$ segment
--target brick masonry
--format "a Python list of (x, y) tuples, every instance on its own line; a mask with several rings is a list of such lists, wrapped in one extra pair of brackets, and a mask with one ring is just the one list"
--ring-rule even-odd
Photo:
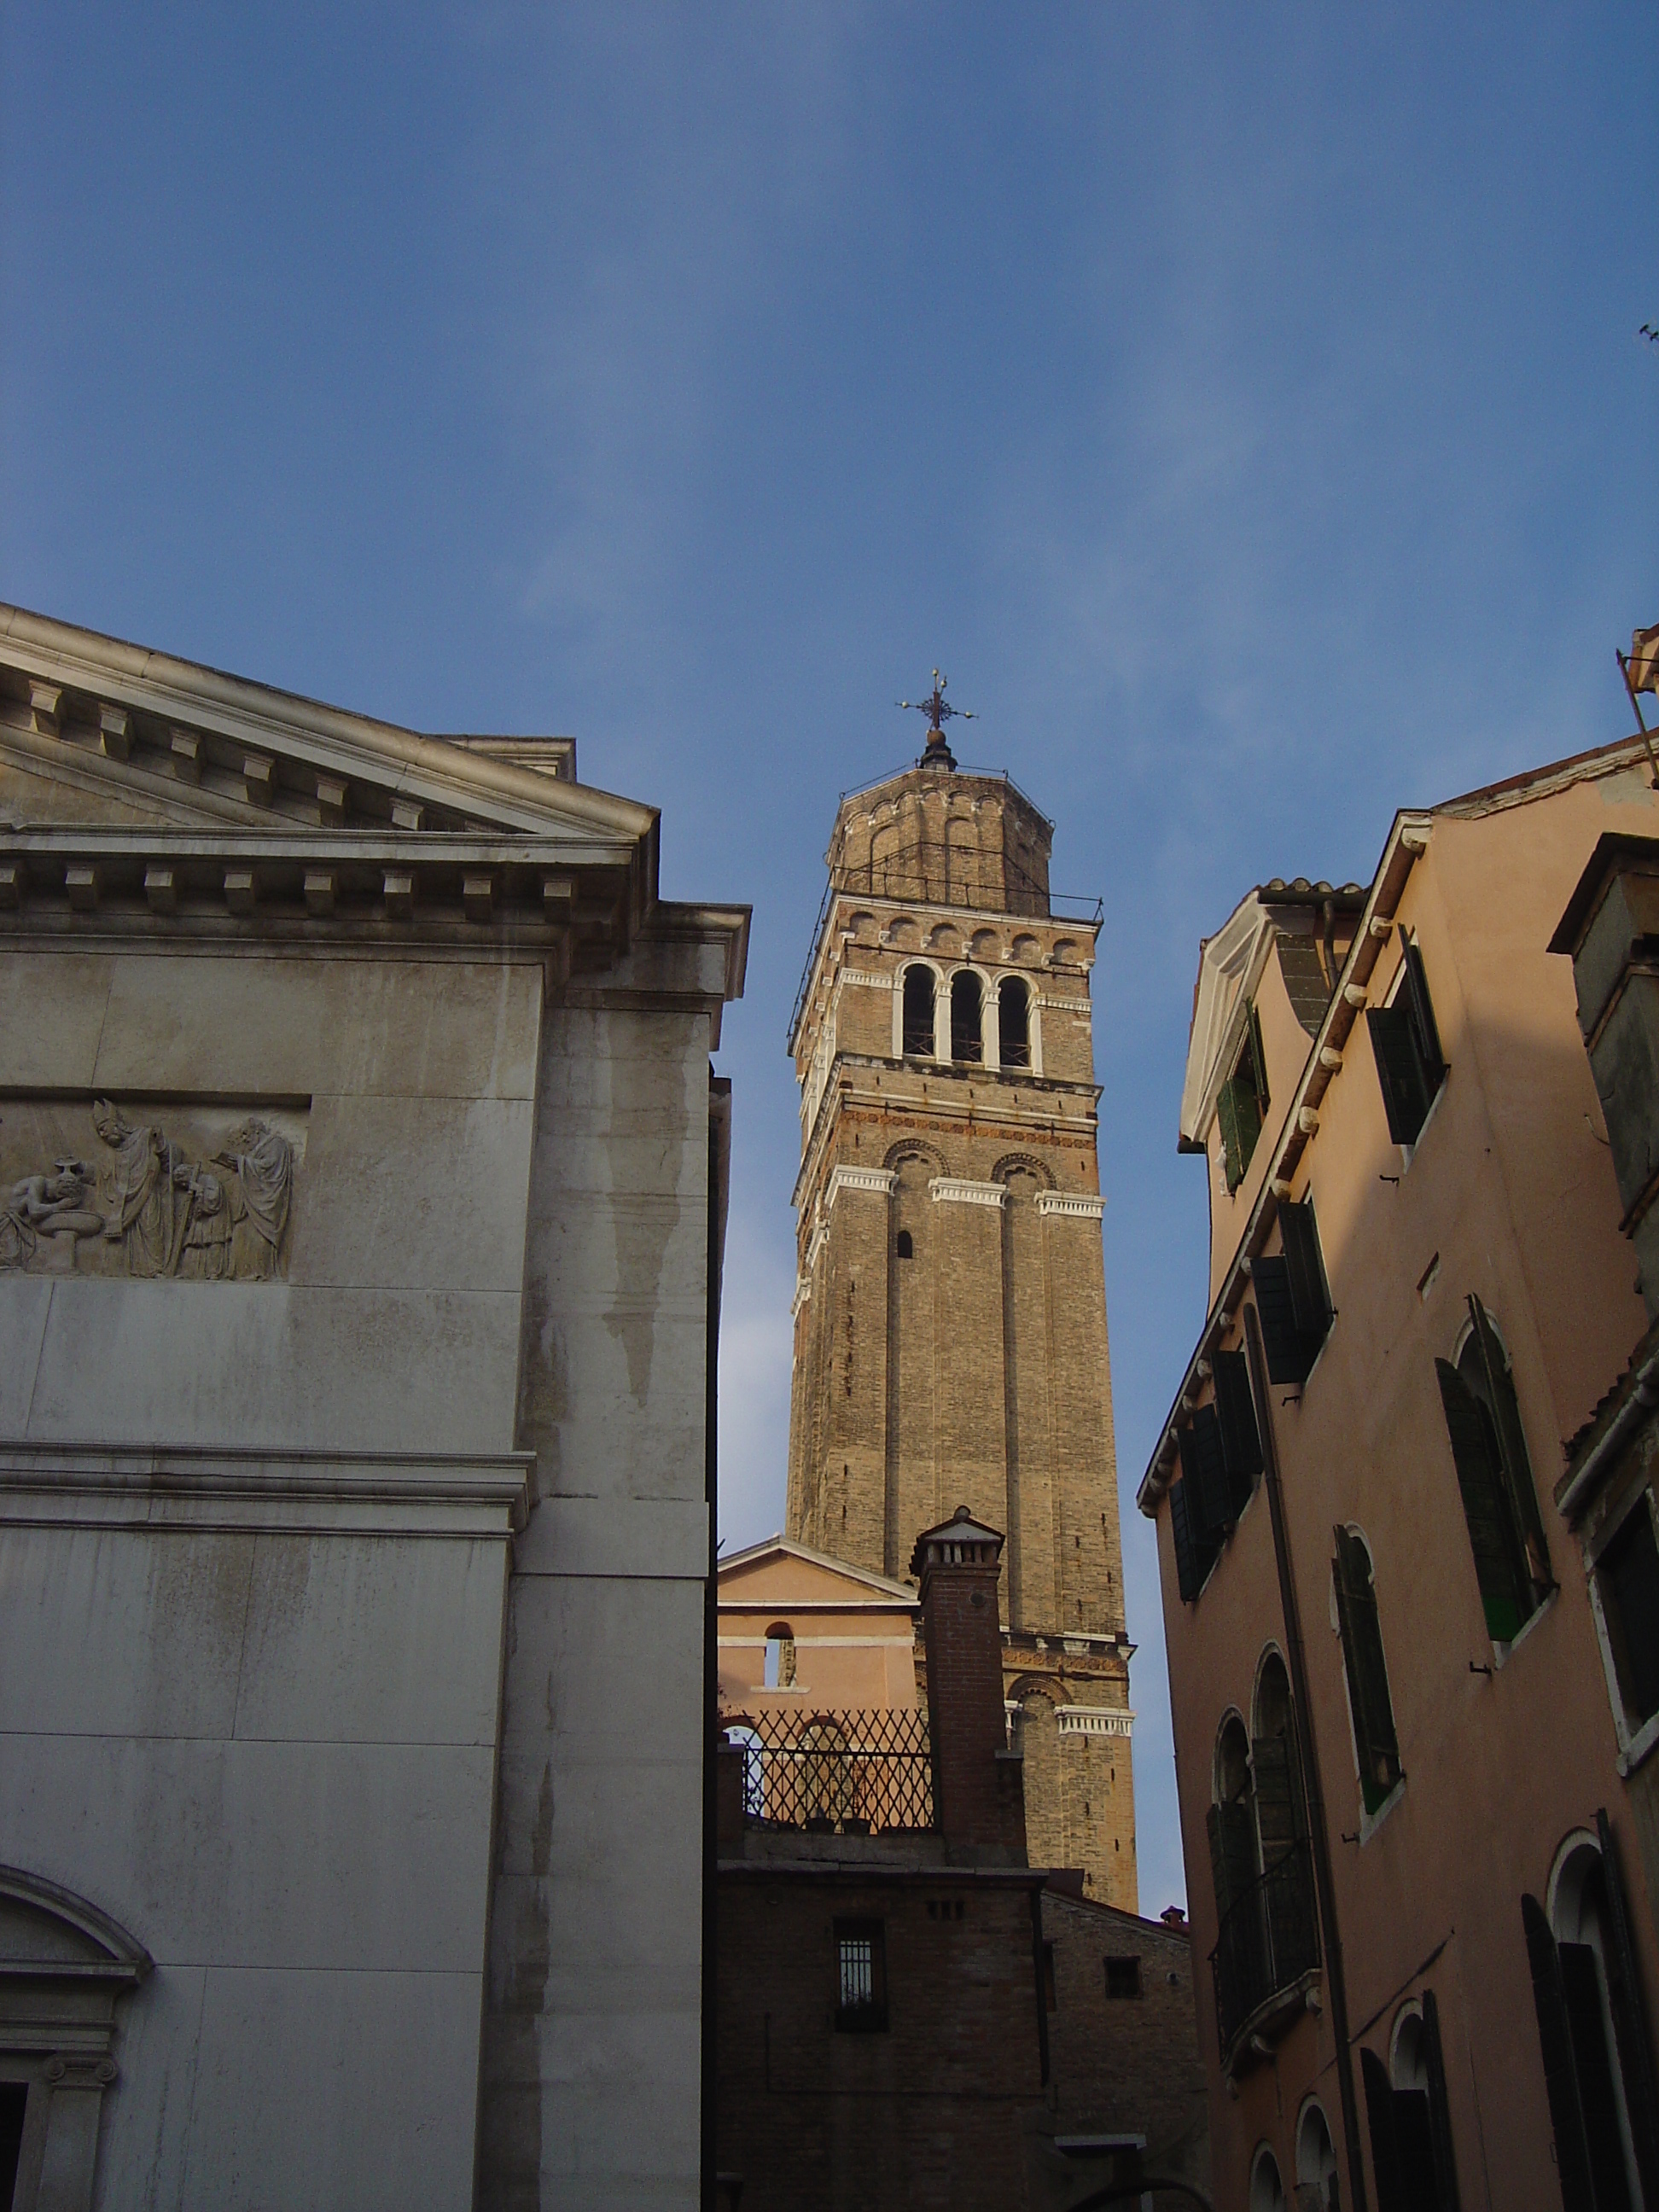
[[(884, 1575), (905, 1577), (915, 1535), (963, 1505), (1007, 1535), (1001, 1588), (1005, 1697), (1017, 1709), (1032, 1859), (1084, 1869), (1091, 1896), (1133, 1910), (1137, 1901), (1128, 1680), (1102, 1248), (1090, 988), (1093, 929), (1052, 916), (1048, 888), (1048, 825), (1006, 779), (917, 769), (842, 803), (830, 844), (831, 891), (793, 1042), (804, 1114), (787, 1529), (795, 1540)], [(901, 1053), (903, 972), (920, 962), (935, 975), (942, 1057)], [(981, 1059), (952, 1061), (946, 1013), (951, 978), (967, 969), (989, 999)], [(995, 994), (1006, 984), (1029, 994), (1030, 1065), (1002, 1066)]]

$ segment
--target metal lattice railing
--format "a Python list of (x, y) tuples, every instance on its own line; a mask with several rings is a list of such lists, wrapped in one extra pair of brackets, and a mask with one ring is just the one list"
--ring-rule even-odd
[(797, 1712), (771, 1709), (722, 1717), (726, 1741), (744, 1755), (744, 1806), (745, 1819), (764, 1826), (849, 1834), (931, 1829), (933, 1825), (933, 1775), (927, 1717), (925, 1709), (829, 1709)]
[(1303, 1973), (1321, 1962), (1309, 1845), (1304, 1840), (1284, 1854), (1235, 1899), (1220, 1921), (1218, 1942), (1211, 1955), (1221, 2045), (1224, 2051), (1241, 2026), (1266, 2000), (1293, 1984)]

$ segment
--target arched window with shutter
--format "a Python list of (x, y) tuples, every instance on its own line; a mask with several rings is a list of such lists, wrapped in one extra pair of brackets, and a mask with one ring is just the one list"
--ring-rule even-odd
[(1436, 1359), (1438, 1382), (1488, 1632), (1495, 1644), (1511, 1642), (1553, 1587), (1547, 1549), (1509, 1362), (1493, 1323), (1477, 1297), (1468, 1297), (1470, 1324), (1456, 1363)]
[(1371, 1557), (1363, 1535), (1340, 1526), (1334, 1531), (1334, 1584), (1363, 1802), (1367, 1814), (1376, 1813), (1403, 1777), (1387, 1672)]

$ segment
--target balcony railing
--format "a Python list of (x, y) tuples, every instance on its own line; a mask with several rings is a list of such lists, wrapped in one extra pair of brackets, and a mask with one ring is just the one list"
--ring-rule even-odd
[(1321, 1962), (1309, 1844), (1302, 1841), (1279, 1858), (1234, 1900), (1221, 1920), (1217, 1945), (1211, 1954), (1221, 2046), (1225, 2054), (1241, 2027), (1276, 1994), (1291, 1989), (1300, 1978)]
[(746, 1821), (772, 1827), (862, 1835), (928, 1829), (933, 1826), (933, 1776), (927, 1711), (918, 1709), (836, 1709), (799, 1713), (768, 1709), (748, 1714), (721, 1716), (726, 1742), (744, 1754), (744, 1808)]

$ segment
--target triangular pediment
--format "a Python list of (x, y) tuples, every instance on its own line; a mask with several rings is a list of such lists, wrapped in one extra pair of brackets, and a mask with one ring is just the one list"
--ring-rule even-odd
[(805, 1605), (861, 1609), (871, 1607), (914, 1609), (919, 1601), (914, 1588), (860, 1568), (778, 1535), (763, 1540), (720, 1562), (717, 1582), (720, 1606), (783, 1611)]
[(568, 845), (653, 840), (655, 810), (575, 782), (574, 741), (560, 738), (428, 735), (312, 701), (0, 603), (0, 817), (15, 827), (84, 824), (416, 834), (549, 836)]

